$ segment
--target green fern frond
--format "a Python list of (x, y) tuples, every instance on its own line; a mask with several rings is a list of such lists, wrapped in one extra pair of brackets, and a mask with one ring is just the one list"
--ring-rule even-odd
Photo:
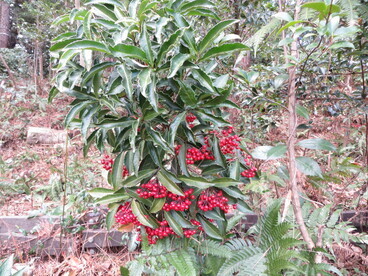
[(250, 47), (254, 47), (254, 52), (256, 53), (259, 47), (268, 35), (279, 29), (281, 25), (281, 21), (277, 18), (273, 18), (271, 21), (264, 26), (251, 37), (245, 44)]
[(249, 245), (245, 240), (239, 238), (237, 239), (233, 239), (226, 242), (225, 245), (228, 249), (232, 251), (232, 252), (240, 250)]
[(175, 267), (176, 271), (179, 276), (196, 276), (197, 274), (194, 261), (188, 252), (184, 250), (180, 250), (180, 251), (171, 252), (171, 253), (167, 255), (167, 258), (170, 263), (171, 264)]
[(349, 26), (353, 26), (358, 18), (359, 16), (358, 10), (358, 6), (360, 6), (360, 4), (358, 0), (338, 0), (337, 3), (341, 8), (341, 9), (346, 15), (348, 22)]
[[(232, 254), (232, 252), (227, 246), (223, 245), (218, 242), (211, 240), (205, 240), (199, 244), (196, 245), (198, 246), (193, 246), (194, 248), (204, 255), (211, 255), (219, 257), (229, 258)], [(195, 245), (194, 242), (191, 244)]]
[(298, 271), (298, 267), (294, 264), (290, 262), (289, 262), (284, 256), (274, 260), (272, 263), (268, 263), (268, 268), (267, 272), (269, 276), (273, 276), (274, 275), (276, 276), (281, 275), (281, 271), (285, 270)]
[(219, 275), (218, 273), (221, 267), (225, 261), (226, 259), (211, 255), (207, 255), (205, 259), (205, 266), (204, 270), (202, 269), (205, 275)]
[(264, 275), (267, 268), (265, 264), (266, 260), (265, 258), (265, 254), (259, 247), (248, 246), (237, 252), (229, 259), (224, 263), (220, 270), (218, 274), (222, 276), (231, 275), (236, 272), (240, 273), (237, 275)]

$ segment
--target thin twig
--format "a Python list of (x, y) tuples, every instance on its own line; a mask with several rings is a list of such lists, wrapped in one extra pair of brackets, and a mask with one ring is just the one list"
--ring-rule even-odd
[(2, 55), (1, 53), (0, 55), (0, 59), (6, 69), (8, 73), (8, 75), (11, 81), (12, 82), (15, 89), (18, 90), (18, 87), (16, 83), (15, 78), (8, 65)]
[(63, 224), (65, 216), (66, 196), (66, 188), (67, 178), (68, 158), (68, 135), (66, 135), (65, 150), (65, 154), (63, 172), (64, 173), (62, 181), (63, 195), (63, 200), (62, 213), (60, 227), (61, 227), (60, 231), (60, 235), (59, 244), (60, 250), (59, 261), (61, 261), (62, 245), (63, 228)]
[[(302, 212), (299, 196), (297, 177), (296, 160), (296, 154), (295, 150), (296, 142), (296, 130), (298, 123), (297, 119), (296, 106), (296, 73), (297, 69), (296, 64), (288, 69), (289, 78), (288, 85), (288, 107), (289, 113), (288, 134), (287, 149), (288, 157), (289, 165), (288, 163), (289, 175), (290, 175), (288, 188), (291, 193), (291, 200), (295, 217), (297, 223), (304, 241), (305, 241), (309, 250), (313, 250), (315, 245), (311, 237), (305, 224)], [(298, 53), (297, 42), (294, 40), (291, 45), (291, 54), (294, 58), (299, 59)], [(294, 20), (298, 20), (300, 9), (301, 1), (297, 0), (295, 4), (295, 11)], [(303, 68), (302, 73), (305, 68), (306, 63), (305, 61)]]

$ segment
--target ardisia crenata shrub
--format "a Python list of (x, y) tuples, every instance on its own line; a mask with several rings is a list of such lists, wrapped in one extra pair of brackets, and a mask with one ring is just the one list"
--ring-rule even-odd
[[(227, 115), (222, 108), (238, 108), (228, 98), (233, 89), (233, 80), (218, 67), (219, 63), (227, 63), (236, 51), (250, 50), (246, 45), (232, 41), (239, 36), (225, 34), (237, 20), (228, 20), (217, 23), (219, 19), (213, 11), (213, 4), (208, 1), (149, 1), (89, 0), (85, 7), (57, 19), (54, 24), (69, 23), (76, 28), (55, 38), (51, 50), (57, 62), (57, 73), (55, 85), (50, 93), (50, 101), (60, 92), (75, 98), (64, 123), (70, 128), (80, 128), (85, 141), (84, 154), (93, 144), (102, 152), (109, 148), (114, 160), (108, 155), (100, 162), (108, 172), (108, 180), (112, 189), (98, 188), (90, 191), (100, 204), (108, 204), (110, 210), (106, 218), (108, 229), (116, 222), (122, 230), (141, 229), (139, 239), (146, 239), (152, 244), (168, 237), (190, 238), (196, 235), (207, 238), (223, 241), (232, 236), (231, 229), (235, 223), (228, 224), (227, 212), (248, 212), (247, 198), (238, 188), (256, 175), (256, 170), (234, 129), (226, 120)], [(203, 27), (198, 22), (206, 24), (208, 32), (203, 35)]]

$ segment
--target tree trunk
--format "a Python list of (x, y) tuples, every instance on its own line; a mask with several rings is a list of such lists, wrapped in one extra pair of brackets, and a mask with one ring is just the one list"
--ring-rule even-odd
[(9, 46), (10, 34), (10, 6), (7, 2), (1, 1), (0, 2), (0, 48), (6, 48)]

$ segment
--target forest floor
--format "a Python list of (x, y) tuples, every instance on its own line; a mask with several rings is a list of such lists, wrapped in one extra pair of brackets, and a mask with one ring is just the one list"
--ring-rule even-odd
[[(58, 96), (51, 105), (47, 103), (47, 92), (41, 92), (37, 95), (24, 84), (22, 91), (0, 91), (0, 216), (21, 215), (60, 214), (62, 207), (61, 190), (57, 183), (64, 173), (65, 145), (48, 145), (40, 144), (30, 145), (26, 141), (28, 127), (42, 127), (62, 130), (70, 99), (66, 96)], [(336, 155), (335, 161), (331, 161), (331, 155), (319, 156), (321, 165), (323, 171), (331, 171), (331, 177), (323, 183), (323, 188), (311, 185), (300, 174), (299, 179), (305, 192), (316, 207), (327, 204), (341, 207), (346, 210), (355, 209), (367, 209), (367, 195), (360, 196), (360, 188), (365, 180), (359, 176), (365, 161), (363, 143), (365, 128), (360, 123), (359, 118), (351, 118), (344, 116), (332, 117), (322, 113), (311, 115), (309, 119), (303, 119), (300, 123), (312, 125), (311, 131), (299, 132), (299, 138), (325, 138), (345, 150)], [(132, 258), (132, 254), (125, 252), (114, 253), (102, 251), (98, 254), (83, 253), (77, 257), (66, 255), (61, 263), (53, 259), (45, 259), (41, 260), (37, 257), (27, 257), (23, 260), (35, 267), (34, 275), (117, 275), (120, 266)], [(96, 187), (104, 186), (105, 182), (98, 162), (102, 155), (93, 149), (87, 158), (83, 158), (82, 151), (83, 142), (78, 131), (69, 131), (68, 160), (68, 177), (71, 191), (78, 195), (69, 199), (72, 203), (71, 213), (85, 213), (94, 205), (85, 199), (83, 191)], [(260, 145), (274, 145), (278, 142), (286, 142), (286, 122), (283, 114), (278, 114), (274, 117), (275, 125), (264, 130), (247, 130), (254, 135), (260, 135), (257, 139), (248, 138), (247, 145), (251, 150)], [(275, 185), (270, 186), (265, 179), (257, 184), (266, 192), (252, 199), (261, 206), (266, 202), (268, 196), (286, 197), (287, 192), (286, 187)], [(272, 173), (280, 161), (271, 161), (265, 162), (257, 161), (257, 165), (262, 172)], [(236, 113), (232, 121), (240, 129), (243, 122)], [(349, 255), (346, 255), (346, 262), (341, 264), (342, 267), (349, 265), (357, 265), (357, 263), (348, 264)], [(48, 92), (49, 86), (45, 83), (43, 90)], [(299, 154), (304, 155), (305, 151), (300, 150)]]

